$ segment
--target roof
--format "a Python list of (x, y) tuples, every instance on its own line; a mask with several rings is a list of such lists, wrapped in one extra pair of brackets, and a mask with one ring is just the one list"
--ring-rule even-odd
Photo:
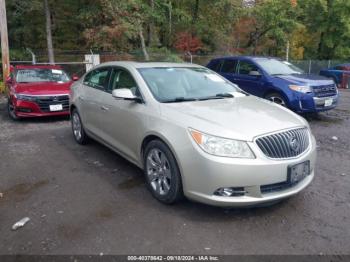
[(227, 59), (278, 59), (280, 58), (265, 56), (224, 56), (222, 57), (215, 58), (212, 60)]
[(337, 66), (342, 66), (349, 67), (350, 65), (350, 63), (345, 63), (336, 65)]
[(62, 69), (62, 67), (58, 65), (15, 65), (14, 68), (17, 69)]
[(130, 66), (136, 68), (145, 68), (164, 67), (203, 67), (201, 66), (196, 64), (186, 63), (179, 63), (159, 62), (143, 62), (125, 61), (115, 61), (111, 62), (108, 62), (100, 64), (99, 66)]

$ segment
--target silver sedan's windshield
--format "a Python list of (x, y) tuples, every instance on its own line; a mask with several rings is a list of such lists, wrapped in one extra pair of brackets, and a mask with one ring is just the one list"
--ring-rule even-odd
[(237, 87), (211, 71), (204, 68), (192, 67), (160, 67), (158, 68), (141, 68), (139, 71), (156, 99), (161, 102), (172, 102), (195, 101), (213, 99), (233, 98), (232, 92), (241, 91)]
[(282, 61), (275, 59), (256, 59), (255, 62), (259, 65), (270, 75), (284, 75), (299, 74), (303, 73), (303, 70), (286, 61)]

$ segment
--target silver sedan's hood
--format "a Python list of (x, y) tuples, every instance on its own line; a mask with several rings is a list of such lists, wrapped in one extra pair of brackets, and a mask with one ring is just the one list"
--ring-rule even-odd
[(248, 141), (252, 141), (257, 136), (276, 131), (297, 127), (306, 126), (306, 121), (301, 117), (289, 110), (273, 103), (253, 96), (245, 96), (227, 99), (174, 103), (165, 103), (161, 104), (161, 111), (162, 117), (169, 121), (180, 125), (186, 128), (192, 128), (205, 133), (222, 137)]

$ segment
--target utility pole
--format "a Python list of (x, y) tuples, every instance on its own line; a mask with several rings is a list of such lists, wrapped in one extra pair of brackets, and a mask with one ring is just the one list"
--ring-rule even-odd
[(289, 56), (290, 46), (290, 42), (288, 39), (286, 47), (286, 61), (289, 61)]
[(5, 0), (0, 0), (0, 22), (1, 42), (2, 60), (3, 74), (3, 78), (4, 82), (9, 75), (10, 73), (9, 52), (8, 34), (7, 29), (7, 24), (6, 7)]

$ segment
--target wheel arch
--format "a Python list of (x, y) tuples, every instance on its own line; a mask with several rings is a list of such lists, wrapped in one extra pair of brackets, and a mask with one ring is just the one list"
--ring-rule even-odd
[(290, 101), (288, 97), (283, 91), (270, 88), (271, 89), (269, 89), (264, 93), (263, 97), (265, 100), (268, 95), (276, 93), (277, 94), (281, 95), (283, 99), (284, 99), (287, 106), (288, 108), (290, 105)]
[(71, 104), (70, 107), (70, 114), (71, 114), (73, 110), (77, 108), (74, 104)]
[(170, 141), (164, 136), (158, 133), (148, 133), (143, 139), (141, 144), (140, 153), (140, 157), (142, 165), (142, 169), (144, 166), (144, 151), (148, 143), (149, 143), (154, 140), (159, 140), (165, 144), (169, 149), (173, 155), (177, 163), (178, 167), (180, 171), (180, 175), (182, 176), (182, 169), (181, 164), (175, 150), (171, 145)]

